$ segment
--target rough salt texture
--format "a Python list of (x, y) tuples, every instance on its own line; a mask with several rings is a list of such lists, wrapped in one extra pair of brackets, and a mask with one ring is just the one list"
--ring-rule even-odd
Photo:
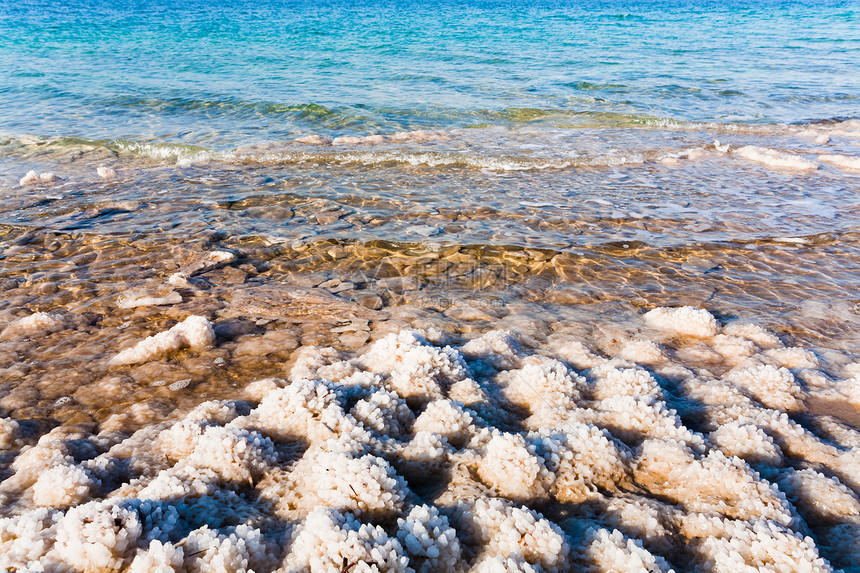
[[(597, 350), (565, 334), (552, 338), (541, 351), (529, 351), (511, 332), (495, 330), (459, 346), (438, 346), (414, 330), (387, 334), (358, 356), (306, 345), (293, 355), (287, 380), (268, 378), (249, 384), (234, 401), (207, 401), (169, 421), (156, 417), (131, 436), (109, 421), (96, 433), (74, 425), (39, 430), (27, 421), (0, 417), (0, 570), (110, 572), (299, 572), (394, 571), (399, 572), (726, 571), (860, 571), (860, 432), (850, 421), (823, 415), (810, 424), (810, 400), (856, 395), (860, 366), (843, 361), (831, 370), (826, 359), (801, 348), (785, 347), (779, 338), (752, 323), (732, 322), (722, 326), (705, 310), (686, 307), (650, 310), (641, 320), (641, 333)], [(211, 326), (201, 317), (192, 317), (120, 354), (121, 363), (141, 362), (185, 346), (198, 347), (214, 343)], [(12, 334), (50, 332), (51, 315), (12, 322)]]
[(645, 322), (651, 327), (674, 334), (703, 338), (712, 337), (718, 334), (718, 326), (713, 316), (705, 310), (687, 306), (678, 308), (655, 308), (644, 315)]
[(193, 348), (204, 348), (212, 345), (215, 340), (215, 334), (212, 326), (206, 318), (198, 316), (191, 316), (172, 327), (167, 331), (148, 337), (133, 347), (121, 352), (111, 359), (111, 365), (125, 365), (142, 363), (163, 355), (186, 347)]
[(98, 177), (105, 179), (110, 179), (116, 177), (117, 173), (115, 169), (105, 166), (100, 166), (96, 169)]
[(822, 155), (818, 157), (819, 161), (830, 164), (849, 171), (860, 171), (860, 157), (853, 156), (833, 155)]
[(48, 172), (44, 173), (40, 173), (31, 170), (23, 177), (19, 180), (19, 185), (23, 186), (41, 183), (47, 183), (56, 181), (58, 178), (52, 173)]
[(38, 312), (31, 315), (17, 319), (6, 326), (0, 333), (0, 340), (7, 340), (39, 336), (43, 336), (60, 330), (64, 327), (65, 321), (62, 315), (42, 312)]

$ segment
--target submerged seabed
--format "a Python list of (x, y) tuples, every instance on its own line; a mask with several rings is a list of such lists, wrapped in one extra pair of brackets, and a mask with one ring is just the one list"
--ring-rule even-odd
[(1, 142), (0, 266), (0, 447), (0, 569), (61, 571), (617, 571), (860, 570), (860, 385), (858, 293), (860, 258), (856, 120), (794, 126), (611, 126), (565, 131), (492, 128), (332, 140), (318, 136), (225, 151), (113, 141), (8, 137)]

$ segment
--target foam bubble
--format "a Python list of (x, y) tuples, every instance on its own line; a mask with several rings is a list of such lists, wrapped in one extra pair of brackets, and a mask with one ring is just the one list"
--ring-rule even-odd
[(773, 167), (801, 170), (813, 170), (819, 168), (819, 164), (801, 157), (776, 150), (755, 146), (745, 146), (732, 151), (733, 154), (758, 163)]

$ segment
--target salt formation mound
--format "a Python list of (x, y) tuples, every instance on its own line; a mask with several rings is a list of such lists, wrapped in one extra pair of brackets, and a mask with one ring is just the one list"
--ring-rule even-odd
[[(288, 380), (265, 379), (248, 386), (244, 401), (206, 402), (174, 420), (146, 427), (131, 435), (106, 430), (98, 434), (61, 426), (39, 437), (25, 422), (0, 418), (4, 479), (0, 484), (0, 569), (23, 571), (237, 572), (452, 571), (807, 571), (860, 570), (857, 540), (860, 529), (860, 431), (833, 418), (821, 417), (813, 429), (803, 416), (817, 389), (806, 386), (823, 362), (808, 350), (785, 348), (779, 338), (752, 324), (720, 324), (704, 309), (654, 309), (643, 316), (642, 333), (656, 333), (654, 341), (640, 336), (620, 343), (613, 358), (564, 335), (550, 339), (544, 355), (527, 351), (510, 332), (492, 331), (459, 347), (433, 345), (418, 332), (402, 331), (377, 340), (363, 355), (350, 357), (330, 348), (304, 347), (296, 355)], [(134, 364), (170, 350), (213, 343), (212, 326), (202, 317), (192, 317), (118, 355), (113, 363)], [(855, 388), (859, 367), (849, 365), (835, 388)], [(41, 317), (6, 327), (21, 332), (49, 319)]]
[(215, 333), (209, 321), (203, 317), (197, 316), (191, 316), (182, 322), (174, 326), (167, 331), (148, 337), (133, 347), (123, 351), (111, 359), (111, 365), (126, 365), (142, 363), (172, 351), (178, 350), (185, 347), (196, 348), (204, 348), (213, 344), (215, 340)]
[(41, 173), (32, 170), (19, 180), (19, 185), (23, 186), (41, 183), (48, 183), (56, 181), (58, 179), (54, 173), (47, 172)]
[(115, 169), (105, 166), (100, 166), (96, 169), (98, 177), (105, 179), (110, 179), (116, 177), (117, 173)]
[(31, 315), (17, 319), (5, 327), (0, 333), (0, 340), (6, 340), (22, 338), (30, 338), (36, 336), (42, 336), (64, 329), (65, 321), (62, 315), (42, 312), (38, 312)]
[(822, 155), (818, 157), (819, 161), (830, 164), (849, 171), (860, 171), (860, 158), (840, 155)]

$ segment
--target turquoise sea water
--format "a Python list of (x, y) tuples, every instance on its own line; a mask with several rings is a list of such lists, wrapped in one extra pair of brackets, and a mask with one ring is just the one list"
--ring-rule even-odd
[(419, 129), (473, 128), (489, 124), (515, 128), (529, 124), (558, 126), (711, 122), (763, 125), (857, 117), (860, 113), (860, 31), (857, 2), (588, 2), (438, 2), (380, 1), (358, 2), (244, 1), (214, 2), (36, 2), (27, 0), (0, 5), (0, 105), (3, 133), (189, 143), (219, 148), (304, 134), (361, 135)]

